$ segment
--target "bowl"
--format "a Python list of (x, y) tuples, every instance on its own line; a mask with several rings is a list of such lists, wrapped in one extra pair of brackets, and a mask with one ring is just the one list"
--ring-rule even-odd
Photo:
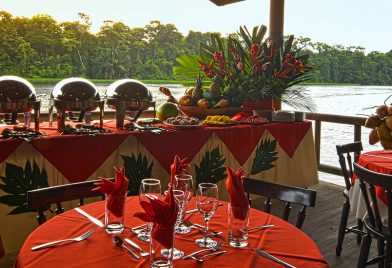
[(231, 117), (235, 115), (241, 111), (241, 107), (230, 107), (211, 109), (207, 109), (201, 108), (197, 106), (183, 106), (179, 105), (178, 108), (182, 113), (189, 117), (195, 117), (199, 119), (204, 119), (208, 116), (213, 115), (226, 115)]

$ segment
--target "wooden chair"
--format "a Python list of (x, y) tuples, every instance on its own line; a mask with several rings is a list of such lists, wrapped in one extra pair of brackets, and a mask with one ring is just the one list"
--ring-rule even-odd
[(353, 174), (353, 162), (357, 162), (357, 160), (363, 149), (361, 141), (342, 145), (337, 145), (336, 148), (339, 159), (339, 162), (346, 186), (343, 192), (343, 195), (345, 199), (343, 206), (339, 225), (337, 246), (336, 247), (335, 252), (337, 256), (341, 255), (343, 241), (346, 233), (357, 233), (357, 243), (360, 244), (361, 243), (361, 239), (365, 232), (362, 232), (363, 226), (362, 220), (360, 219), (357, 220), (357, 225), (353, 226), (347, 227), (348, 218), (349, 216), (350, 206), (349, 191), (352, 186), (351, 181)]
[[(368, 233), (363, 237), (361, 247), (360, 254), (357, 267), (361, 268), (367, 265), (378, 263), (378, 267), (391, 267), (392, 255), (392, 175), (381, 174), (366, 169), (354, 162), (354, 172), (359, 177), (360, 183), (360, 187), (367, 209), (367, 217), (364, 221), (364, 226)], [(379, 200), (376, 195), (375, 185), (385, 189), (385, 194), (387, 199), (388, 215), (388, 226), (383, 226), (378, 205)], [(372, 238), (377, 238), (378, 256), (368, 260)]]
[(246, 178), (244, 181), (244, 189), (248, 196), (250, 204), (251, 203), (250, 194), (260, 195), (267, 198), (264, 204), (264, 211), (271, 214), (271, 206), (272, 208), (271, 198), (279, 200), (285, 202), (283, 212), (282, 218), (287, 222), (291, 211), (291, 204), (297, 204), (302, 205), (300, 210), (298, 212), (295, 226), (301, 230), (304, 220), (306, 216), (306, 208), (315, 206), (317, 192), (313, 190), (290, 186), (273, 183), (269, 182), (262, 181), (250, 178)]
[(38, 214), (37, 219), (39, 225), (43, 224), (46, 220), (46, 216), (44, 212), (46, 207), (52, 204), (56, 204), (55, 212), (57, 215), (64, 212), (61, 202), (69, 201), (74, 200), (79, 200), (78, 206), (84, 205), (84, 198), (102, 196), (102, 199), (104, 199), (104, 195), (98, 191), (92, 191), (92, 189), (96, 187), (93, 183), (98, 182), (101, 180), (94, 180), (90, 181), (61, 185), (43, 188), (30, 191), (27, 192), (27, 206), (30, 208), (36, 209)]

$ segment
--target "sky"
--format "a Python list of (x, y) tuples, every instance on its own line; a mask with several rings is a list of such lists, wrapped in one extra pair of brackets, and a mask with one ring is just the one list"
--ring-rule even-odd
[[(105, 20), (120, 21), (131, 27), (143, 27), (153, 20), (159, 20), (162, 24), (173, 23), (180, 32), (186, 35), (189, 30), (207, 32), (220, 32), (224, 34), (236, 32), (241, 24), (251, 28), (262, 23), (268, 27), (269, 21), (269, 0), (248, 0), (220, 7), (216, 6), (208, 0), (96, 0), (0, 0), (0, 10), (4, 10), (15, 16), (21, 16), (30, 17), (37, 14), (48, 14), (55, 18), (58, 22), (78, 20), (78, 12), (87, 13), (91, 18), (93, 32), (97, 32)], [(331, 45), (338, 44), (346, 46), (361, 46), (365, 48), (366, 52), (375, 51), (387, 52), (392, 50), (392, 26), (390, 15), (392, 8), (392, 0), (285, 0), (285, 23), (284, 34), (292, 34), (296, 36), (309, 37), (314, 42), (323, 42)]]

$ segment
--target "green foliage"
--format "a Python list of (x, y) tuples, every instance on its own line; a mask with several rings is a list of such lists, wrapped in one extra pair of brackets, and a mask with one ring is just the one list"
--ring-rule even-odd
[(152, 170), (154, 162), (148, 163), (147, 156), (142, 156), (140, 152), (137, 157), (133, 153), (131, 156), (127, 156), (121, 155), (124, 163), (126, 177), (129, 179), (129, 184), (128, 188), (129, 192), (129, 195), (139, 195), (139, 186), (142, 179), (151, 177)]
[(209, 152), (206, 152), (199, 165), (195, 165), (196, 178), (197, 184), (205, 182), (217, 183), (218, 182), (226, 177), (225, 169), (224, 164), (226, 160), (220, 152), (218, 145), (216, 148)]
[(17, 207), (7, 214), (12, 215), (36, 211), (33, 209), (29, 209), (27, 206), (27, 191), (41, 188), (48, 187), (47, 175), (45, 169), (40, 170), (35, 161), (32, 169), (29, 161), (27, 161), (25, 168), (20, 167), (10, 163), (6, 163), (5, 176), (0, 176), (1, 181), (5, 184), (0, 184), (0, 189), (7, 194), (0, 197), (0, 203), (10, 206), (14, 206)]
[(262, 140), (260, 144), (258, 146), (257, 145), (255, 158), (253, 160), (251, 171), (251, 175), (254, 175), (271, 168), (274, 167), (273, 161), (274, 162), (278, 159), (276, 150), (276, 140), (270, 141), (268, 138), (266, 141)]
[[(175, 77), (183, 83), (181, 73), (189, 76), (188, 80), (194, 81), (200, 71), (194, 71), (193, 63), (198, 64), (196, 59), (188, 63), (186, 70), (179, 69), (176, 58), (183, 54), (200, 55), (204, 60), (215, 51), (221, 50), (228, 44), (249, 49), (252, 43), (261, 43), (266, 34), (266, 27), (255, 27), (250, 31), (245, 27), (241, 27), (239, 32), (231, 34), (232, 38), (223, 37), (218, 33), (206, 33), (190, 31), (186, 36), (181, 35), (173, 24), (162, 24), (158, 21), (153, 21), (143, 27), (130, 27), (120, 22), (106, 21), (96, 35), (90, 32), (91, 23), (88, 15), (79, 13), (79, 21), (59, 23), (47, 15), (38, 15), (30, 18), (13, 16), (5, 11), (0, 11), (0, 75), (9, 74), (32, 78), (36, 77), (47, 78), (81, 76), (93, 79), (102, 79), (115, 80), (126, 77), (138, 79), (171, 79)], [(374, 85), (392, 85), (392, 53), (371, 52), (366, 55), (364, 48), (352, 46), (346, 47), (313, 42), (308, 38), (298, 38), (288, 37), (282, 51), (271, 65), (279, 69), (279, 60), (291, 49), (299, 49), (299, 51), (310, 55), (309, 59), (302, 58), (315, 68), (312, 76), (304, 76), (291, 82), (288, 86), (301, 84), (305, 81), (324, 83), (342, 83)], [(286, 93), (282, 100), (297, 108), (305, 109), (312, 104), (301, 102), (306, 96), (297, 95), (297, 92)], [(248, 94), (255, 96), (257, 92), (266, 95), (270, 88), (266, 87)], [(247, 86), (247, 79), (235, 83), (236, 88)], [(223, 50), (225, 58), (232, 61), (234, 57)], [(244, 60), (244, 70), (251, 70), (252, 66)], [(244, 42), (235, 42), (241, 36)], [(271, 76), (272, 68), (266, 72)], [(263, 45), (263, 50), (268, 48)]]

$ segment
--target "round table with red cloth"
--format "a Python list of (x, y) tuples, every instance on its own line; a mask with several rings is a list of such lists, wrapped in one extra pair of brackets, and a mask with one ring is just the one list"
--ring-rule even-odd
[[(381, 150), (377, 151), (372, 151), (361, 154), (358, 160), (358, 164), (363, 167), (372, 171), (385, 174), (392, 174), (392, 150)], [(353, 180), (353, 186), (350, 191), (351, 210), (356, 211), (357, 218), (363, 218), (366, 212), (366, 205), (362, 197), (359, 185), (359, 181), (354, 173)], [(376, 195), (380, 200), (379, 205), (380, 213), (383, 219), (384, 224), (388, 223), (387, 222), (387, 209), (386, 205), (387, 201), (385, 191), (382, 187), (376, 187)]]
[[(92, 267), (96, 268), (105, 267), (149, 267), (149, 257), (136, 260), (124, 250), (114, 245), (111, 236), (105, 233), (104, 229), (98, 227), (74, 210), (70, 210), (53, 218), (36, 229), (25, 242), (19, 254), (14, 267), (69, 267)], [(225, 255), (209, 257), (203, 264), (191, 259), (174, 261), (174, 267), (199, 267), (203, 266), (214, 267), (282, 267), (282, 266), (255, 253), (252, 248), (257, 247), (296, 267), (329, 267), (315, 243), (304, 233), (292, 225), (276, 217), (254, 209), (250, 213), (250, 226), (255, 226), (267, 224), (275, 224), (273, 228), (251, 232), (249, 238), (249, 245), (241, 249), (236, 249), (229, 246), (227, 238), (227, 203), (223, 201), (224, 205), (219, 208), (211, 220), (210, 227), (215, 230), (221, 230), (225, 234), (215, 239), (226, 241), (222, 249), (229, 251)], [(95, 228), (95, 233), (85, 241), (34, 251), (30, 251), (33, 246), (50, 241), (78, 236), (91, 228)], [(195, 239), (202, 236), (194, 230), (190, 234), (176, 235), (175, 240), (175, 247), (189, 254), (200, 249), (195, 243)], [(136, 197), (129, 197), (126, 202), (125, 227), (131, 227), (142, 224), (141, 220), (132, 216), (135, 211), (142, 210)], [(103, 221), (104, 217), (104, 202), (100, 201), (81, 207), (89, 214)], [(139, 241), (136, 236), (126, 229), (120, 236), (124, 238), (130, 238), (147, 251), (149, 247), (148, 243)], [(199, 213), (192, 213), (188, 219), (192, 222), (203, 224), (203, 220)], [(187, 208), (194, 208), (195, 204), (193, 199)]]

